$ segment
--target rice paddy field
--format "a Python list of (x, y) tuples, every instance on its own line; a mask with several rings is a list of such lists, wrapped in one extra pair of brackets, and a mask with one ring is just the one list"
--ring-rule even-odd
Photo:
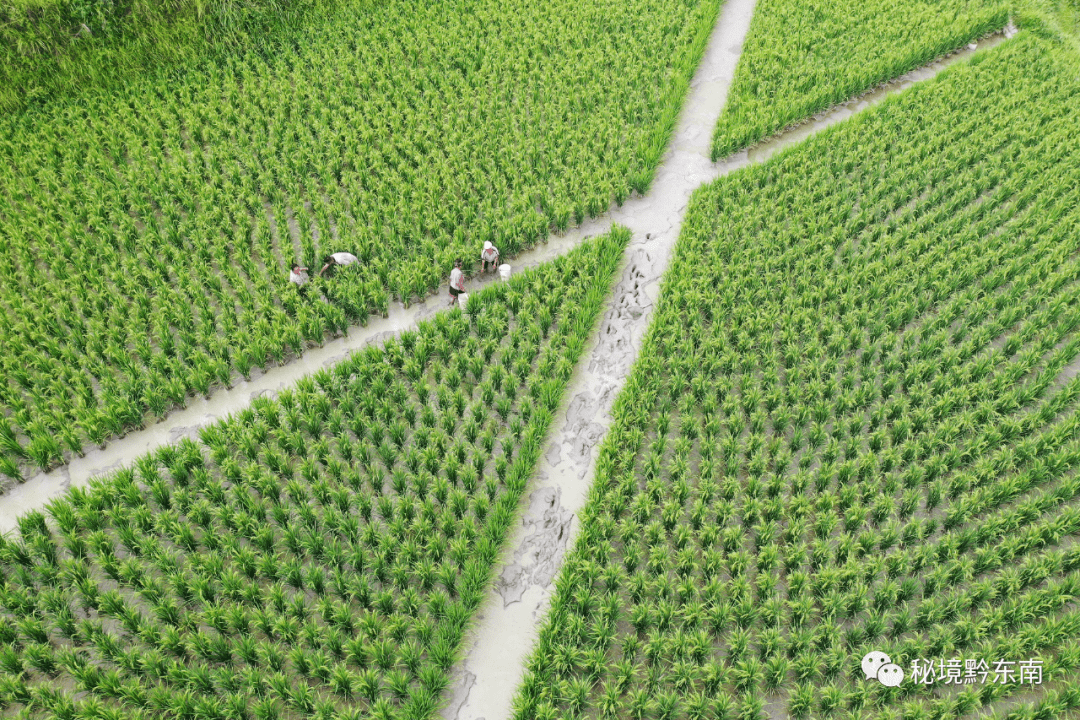
[(30, 718), (427, 718), (437, 708), (466, 623), (476, 608), (567, 381), (598, 316), (630, 233), (620, 228), (555, 261), (471, 296), (468, 316), (457, 310), (309, 378), (273, 400), (260, 399), (238, 417), (203, 429), (200, 437), (141, 458), (133, 465), (20, 520), (20, 537), (0, 544), (0, 706), (7, 716)]
[[(757, 166), (723, 177), (694, 194), (649, 334), (615, 411), (579, 536), (557, 580), (557, 590), (515, 702), (514, 718), (846, 718), (1075, 717), (1080, 709), (1080, 478), (1080, 262), (1080, 156), (1076, 152), (1080, 98), (1076, 59), (1035, 34), (1025, 33)], [(892, 685), (866, 674), (863, 658), (887, 655), (905, 679)], [(1022, 680), (1018, 668), (1025, 663), (1041, 674)]]
[[(123, 435), (251, 372), (295, 359), (307, 348), (387, 310), (390, 300), (423, 297), (447, 278), (457, 256), (472, 270), (484, 241), (493, 241), (506, 257), (648, 188), (719, 5), (711, 0), (537, 4), (398, 0), (364, 7), (290, 36), (285, 47), (267, 46), (190, 69), (166, 68), (115, 90), (86, 87), (0, 118), (0, 307), (10, 321), (0, 324), (0, 473), (17, 479)], [(287, 282), (293, 264), (319, 269), (325, 255), (341, 250), (358, 256), (361, 268), (345, 268), (301, 294)]]
[[(357, 330), (392, 302), (424, 299), (445, 280), (454, 258), (471, 270), (486, 239), (508, 258), (632, 197), (677, 220), (666, 240), (611, 223), (564, 255), (472, 292), (466, 305), (428, 314), (409, 331), (374, 337), (365, 348), (212, 425), (155, 449), (19, 517), (18, 532), (0, 536), (0, 715), (23, 720), (470, 720), (447, 695), (545, 459), (552, 430), (601, 434), (585, 509), (556, 528), (567, 554), (553, 558), (550, 604), (502, 642), (529, 647), (514, 687), (512, 720), (1028, 719), (1080, 717), (1080, 7), (1075, 0), (1024, 0), (1024, 3), (636, 0), (493, 4), (490, 0), (363, 3), (363, 12), (301, 13), (294, 30), (189, 66), (168, 63), (118, 85), (68, 87), (55, 78), (0, 119), (0, 472), (15, 481), (64, 464), (258, 368), (297, 361), (308, 347)], [(723, 111), (674, 142), (699, 140), (702, 164), (748, 147), (813, 114), (1007, 25), (1010, 38), (757, 164), (721, 165), (684, 208), (653, 187), (692, 79)], [(581, 367), (634, 358), (605, 425), (585, 418)], [(86, 14), (84, 7), (0, 5), (4, 38), (21, 33), (19, 22)], [(286, 281), (294, 263), (315, 269), (335, 250), (360, 258), (299, 290)], [(635, 263), (667, 263), (656, 301)], [(710, 37), (743, 37), (741, 49), (709, 48)], [(731, 89), (721, 86), (715, 55), (728, 55)], [(740, 33), (713, 31), (743, 12)], [(251, 5), (258, 23), (277, 6)]]
[(761, 0), (757, 5), (728, 100), (715, 128), (712, 150), (714, 160), (762, 140), (803, 119), (946, 54), (975, 38), (1004, 28), (1014, 10), (1008, 3), (947, 0), (887, 2), (852, 2), (848, 0), (811, 0), (803, 3), (790, 0)]

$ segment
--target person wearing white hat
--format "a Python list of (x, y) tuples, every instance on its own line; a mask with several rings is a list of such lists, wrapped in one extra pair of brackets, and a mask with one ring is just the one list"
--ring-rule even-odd
[(482, 267), (481, 272), (487, 272), (489, 262), (493, 272), (498, 266), (499, 252), (490, 241), (485, 241), (481, 255)]

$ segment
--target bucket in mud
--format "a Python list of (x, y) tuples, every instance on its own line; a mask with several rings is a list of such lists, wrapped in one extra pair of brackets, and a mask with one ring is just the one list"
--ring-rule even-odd
[(503, 264), (498, 267), (500, 278), (504, 281), (509, 279), (511, 274), (511, 265), (507, 264)]
[(459, 306), (462, 308), (463, 312), (466, 311), (469, 295), (463, 292), (457, 296)]

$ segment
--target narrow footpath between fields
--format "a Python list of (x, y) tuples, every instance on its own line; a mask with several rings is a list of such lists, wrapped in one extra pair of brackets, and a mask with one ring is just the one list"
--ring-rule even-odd
[(610, 424), (610, 412), (637, 356), (692, 192), (703, 184), (772, 155), (920, 81), (931, 78), (947, 66), (1006, 39), (1001, 32), (814, 117), (772, 139), (714, 164), (709, 158), (711, 133), (727, 96), (756, 0), (727, 0), (691, 85), (675, 134), (648, 195), (634, 198), (602, 217), (589, 221), (557, 240), (561, 244), (606, 232), (614, 222), (629, 227), (633, 234), (610, 304), (571, 380), (560, 413), (564, 413), (564, 424), (556, 429), (538, 466), (522, 521), (508, 542), (500, 563), (502, 569), (463, 641), (464, 657), (452, 676), (448, 702), (441, 715), (447, 720), (503, 720), (511, 716), (511, 704), (554, 589), (554, 583), (564, 555), (579, 530), (578, 514), (585, 502), (594, 476), (595, 454)]
[[(754, 9), (754, 0), (727, 0), (693, 79), (672, 142), (647, 196), (635, 196), (616, 209), (510, 259), (515, 272), (558, 257), (592, 236), (606, 232), (614, 222), (629, 227), (633, 233), (619, 280), (604, 316), (572, 379), (562, 409), (565, 420), (550, 439), (520, 524), (508, 542), (494, 586), (463, 642), (465, 658), (454, 673), (443, 715), (449, 720), (494, 720), (509, 717), (512, 698), (550, 596), (564, 552), (577, 531), (576, 518), (592, 480), (594, 453), (610, 424), (610, 411), (640, 347), (691, 193), (705, 182), (766, 158), (916, 82), (931, 78), (945, 67), (970, 55), (973, 49), (963, 50), (819, 115), (773, 139), (714, 164), (708, 158), (712, 130), (725, 101)], [(133, 432), (48, 473), (38, 473), (0, 496), (0, 534), (14, 531), (19, 516), (64, 495), (70, 486), (84, 486), (92, 479), (134, 462), (141, 455), (184, 437), (197, 437), (199, 429), (248, 407), (252, 399), (294, 385), (299, 378), (344, 359), (350, 352), (407, 330), (445, 307), (447, 296), (441, 292), (407, 308), (394, 303), (387, 318), (373, 320), (283, 366), (252, 371), (250, 380), (238, 379), (232, 388), (219, 390), (208, 399), (199, 398), (146, 429)], [(1000, 34), (978, 42), (980, 50), (1003, 39)], [(470, 291), (497, 280), (467, 281)]]

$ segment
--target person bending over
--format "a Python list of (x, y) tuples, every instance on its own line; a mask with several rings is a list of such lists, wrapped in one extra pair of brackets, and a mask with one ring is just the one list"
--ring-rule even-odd
[(358, 262), (358, 258), (353, 254), (345, 252), (339, 252), (326, 256), (324, 265), (319, 273), (320, 277), (329, 268), (333, 266), (347, 266)]
[(499, 261), (499, 252), (490, 241), (485, 241), (483, 249), (481, 253), (482, 268), (481, 272), (487, 272), (489, 262), (493, 272), (496, 269)]
[(308, 267), (294, 266), (290, 272), (289, 278), (289, 282), (295, 284), (298, 288), (302, 288), (309, 280), (308, 271)]

